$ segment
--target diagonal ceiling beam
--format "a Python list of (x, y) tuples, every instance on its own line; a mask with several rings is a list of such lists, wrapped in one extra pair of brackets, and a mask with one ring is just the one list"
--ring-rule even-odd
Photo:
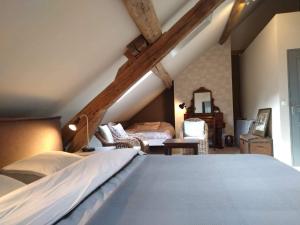
[(62, 136), (64, 141), (64, 145), (67, 146), (69, 151), (75, 151), (80, 149), (85, 143), (84, 138), (86, 135), (86, 123), (81, 122), (77, 125), (78, 129), (76, 134), (68, 129), (68, 124), (75, 122), (80, 115), (84, 114), (88, 116), (89, 120), (89, 133), (91, 137), (103, 118), (104, 114), (109, 107), (121, 97), (123, 93), (155, 66), (158, 63), (182, 40), (198, 25), (220, 5), (225, 0), (201, 0), (193, 6), (185, 15), (155, 42), (146, 48), (135, 60), (130, 60), (121, 67), (115, 80), (90, 102), (65, 125), (62, 129)]
[(240, 19), (240, 17), (246, 6), (245, 0), (235, 0), (233, 7), (231, 11), (230, 15), (223, 32), (220, 39), (219, 40), (219, 44), (224, 44), (228, 38), (235, 27), (237, 26)]
[[(139, 29), (143, 36), (149, 44), (153, 43), (161, 37), (162, 33), (161, 26), (153, 5), (151, 0), (123, 0), (124, 3), (127, 9), (129, 14)], [(152, 70), (156, 76), (160, 78), (168, 89), (172, 86), (172, 79), (167, 71), (161, 63), (152, 69)], [(134, 56), (135, 58), (143, 49), (139, 48), (141, 45), (141, 38), (138, 37), (126, 47), (128, 48), (125, 54), (129, 60)]]

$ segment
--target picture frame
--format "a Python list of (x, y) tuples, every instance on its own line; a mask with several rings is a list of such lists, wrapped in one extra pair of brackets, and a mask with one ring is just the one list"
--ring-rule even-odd
[(257, 121), (253, 120), (250, 124), (248, 134), (252, 134), (251, 135), (254, 133), (255, 126), (255, 122)]
[(271, 114), (271, 108), (265, 108), (263, 109), (259, 109), (258, 112), (257, 117), (255, 121), (253, 132), (253, 135), (256, 135), (261, 137), (265, 137), (266, 135)]

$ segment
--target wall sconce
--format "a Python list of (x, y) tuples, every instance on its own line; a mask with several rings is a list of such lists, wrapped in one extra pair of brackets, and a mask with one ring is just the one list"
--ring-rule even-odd
[(76, 132), (77, 130), (77, 126), (82, 118), (85, 118), (86, 122), (86, 142), (87, 142), (86, 146), (85, 146), (81, 148), (83, 152), (90, 152), (95, 150), (95, 148), (89, 147), (89, 142), (90, 144), (89, 137), (89, 120), (87, 115), (85, 114), (83, 114), (79, 116), (74, 122), (74, 123), (68, 125), (68, 128), (73, 131)]
[(179, 108), (183, 109), (186, 108), (186, 104), (184, 102), (180, 104), (179, 103)]

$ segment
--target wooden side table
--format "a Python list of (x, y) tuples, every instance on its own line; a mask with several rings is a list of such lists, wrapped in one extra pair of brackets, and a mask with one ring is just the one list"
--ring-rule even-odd
[(95, 151), (88, 152), (84, 152), (81, 150), (78, 151), (73, 154), (76, 154), (80, 156), (84, 156), (83, 157), (92, 155), (93, 154), (97, 153), (101, 151), (106, 152), (104, 151), (108, 151), (115, 150), (117, 148), (114, 146), (111, 146), (107, 147), (95, 147)]
[(192, 148), (194, 153), (194, 155), (198, 155), (198, 147), (200, 143), (200, 141), (196, 139), (168, 139), (162, 144), (164, 144), (165, 150), (165, 155), (172, 155), (172, 149), (175, 148)]
[(263, 154), (273, 156), (273, 148), (272, 150), (273, 143), (271, 138), (269, 137), (264, 138), (257, 136), (251, 135), (245, 134), (247, 135), (240, 135), (240, 152), (243, 154)]

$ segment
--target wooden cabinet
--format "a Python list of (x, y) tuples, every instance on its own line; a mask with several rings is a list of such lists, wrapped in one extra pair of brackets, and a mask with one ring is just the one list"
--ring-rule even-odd
[(208, 137), (212, 144), (212, 147), (221, 148), (223, 148), (222, 133), (223, 135), (223, 128), (225, 128), (225, 124), (223, 118), (223, 113), (221, 112), (218, 112), (214, 113), (207, 114), (203, 113), (199, 114), (193, 113), (194, 114), (188, 113), (184, 114), (184, 118), (185, 120), (191, 118), (199, 118), (203, 120), (207, 123), (209, 131)]
[(240, 152), (243, 154), (263, 154), (273, 156), (273, 147), (272, 149), (273, 144), (272, 139), (268, 137), (264, 138), (257, 136), (251, 135), (245, 134), (247, 135), (241, 135), (240, 138)]

